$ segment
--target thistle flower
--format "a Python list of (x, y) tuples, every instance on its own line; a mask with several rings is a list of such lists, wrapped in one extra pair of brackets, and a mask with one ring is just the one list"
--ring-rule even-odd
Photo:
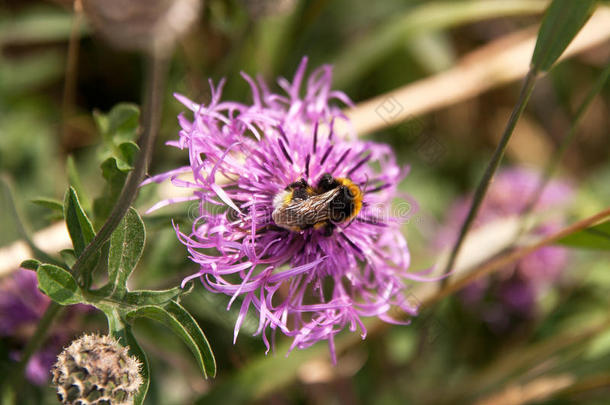
[[(21, 356), (20, 351), (35, 330), (36, 325), (44, 313), (51, 300), (38, 290), (36, 274), (31, 271), (20, 269), (0, 281), (0, 338), (7, 341), (11, 360), (18, 362)], [(43, 385), (49, 380), (49, 372), (63, 344), (68, 341), (70, 328), (68, 320), (76, 314), (85, 310), (85, 305), (72, 306), (66, 315), (62, 330), (53, 330), (41, 349), (32, 355), (26, 366), (26, 377), (32, 384)]]
[[(390, 308), (396, 306), (412, 316), (417, 310), (405, 297), (405, 279), (421, 280), (420, 275), (407, 272), (410, 259), (406, 241), (400, 231), (401, 219), (390, 215), (390, 204), (397, 195), (396, 186), (406, 174), (406, 169), (398, 167), (389, 145), (357, 140), (337, 103), (352, 104), (344, 93), (331, 90), (331, 66), (322, 66), (310, 75), (302, 92), (307, 61), (304, 57), (291, 83), (283, 78), (277, 82), (286, 94), (273, 94), (262, 79), (255, 80), (243, 73), (251, 88), (253, 101), (251, 105), (221, 100), (223, 81), (216, 87), (210, 82), (212, 95), (209, 105), (197, 104), (181, 95), (175, 97), (195, 114), (191, 121), (184, 114), (178, 117), (181, 128), (178, 140), (167, 144), (188, 150), (190, 165), (152, 178), (145, 182), (169, 180), (176, 186), (192, 189), (192, 196), (159, 202), (151, 210), (176, 201), (195, 200), (199, 202), (198, 216), (188, 233), (175, 226), (179, 240), (187, 247), (191, 259), (201, 267), (198, 272), (184, 279), (183, 283), (198, 277), (208, 290), (230, 296), (228, 308), (241, 296), (241, 307), (234, 331), (234, 342), (248, 310), (254, 309), (260, 319), (257, 334), (261, 334), (268, 351), (271, 345), (267, 333), (280, 331), (294, 339), (291, 348), (306, 348), (321, 340), (328, 340), (331, 354), (335, 361), (334, 336), (346, 327), (353, 332), (360, 328), (363, 339), (367, 334), (360, 317), (376, 316), (387, 322), (400, 322), (389, 315)], [(335, 179), (352, 185), (352, 191), (362, 198), (361, 210), (352, 205), (346, 219), (324, 227), (305, 225), (287, 230), (284, 222), (276, 223), (278, 206), (295, 200), (299, 192), (304, 199), (321, 194), (319, 183), (326, 176), (327, 181)], [(191, 173), (194, 180), (185, 180), (178, 176), (182, 173)], [(293, 220), (304, 222), (302, 209)], [(349, 129), (337, 131), (339, 120)]]
[[(536, 312), (537, 300), (548, 287), (559, 279), (567, 264), (567, 252), (560, 247), (548, 246), (539, 249), (507, 267), (496, 272), (492, 278), (480, 279), (466, 286), (460, 295), (462, 301), (469, 309), (477, 311), (494, 331), (503, 332), (515, 322), (532, 318)], [(502, 218), (522, 214), (536, 189), (539, 181), (539, 173), (523, 168), (512, 168), (500, 171), (496, 176), (488, 191), (475, 220), (473, 229)], [(572, 195), (572, 189), (567, 183), (554, 179), (547, 186), (533, 209), (534, 213), (550, 213), (569, 202)], [(470, 205), (470, 198), (461, 197), (449, 210), (447, 226), (439, 233), (439, 240), (447, 242), (451, 235), (455, 237), (456, 232), (466, 216)], [(559, 229), (563, 218), (554, 215), (548, 218), (532, 232), (540, 236), (549, 234)]]
[(128, 354), (128, 348), (121, 346), (114, 338), (106, 335), (102, 336), (94, 335), (84, 335), (74, 341), (60, 353), (53, 368), (53, 383), (57, 388), (58, 397), (61, 403), (70, 405), (83, 404), (99, 405), (104, 404), (127, 405), (133, 404), (135, 395), (142, 383), (140, 372), (141, 365), (138, 359)]

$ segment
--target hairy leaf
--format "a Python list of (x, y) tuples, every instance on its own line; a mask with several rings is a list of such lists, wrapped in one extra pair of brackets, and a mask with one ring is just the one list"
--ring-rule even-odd
[(106, 220), (118, 198), (125, 182), (129, 170), (120, 170), (117, 158), (113, 157), (110, 157), (101, 164), (102, 174), (103, 178), (106, 180), (106, 184), (100, 196), (94, 200), (93, 209), (96, 225), (100, 225)]
[(35, 259), (30, 259), (23, 261), (20, 265), (20, 267), (29, 270), (37, 271), (38, 268), (41, 264), (41, 262)]
[(62, 305), (67, 305), (79, 303), (84, 301), (81, 291), (76, 281), (68, 271), (57, 266), (49, 264), (43, 264), (38, 267), (37, 274), (39, 288), (54, 301)]
[(70, 237), (72, 241), (76, 255), (79, 256), (83, 251), (88, 243), (92, 240), (95, 235), (92, 225), (81, 206), (76, 193), (72, 187), (69, 187), (64, 200), (64, 215)]
[(75, 263), (77, 259), (75, 255), (75, 253), (73, 249), (64, 249), (59, 252), (64, 262), (67, 266), (71, 268)]
[(193, 354), (204, 376), (215, 376), (216, 370), (216, 363), (212, 352), (205, 336), (195, 321), (186, 310), (176, 303), (171, 302), (164, 307), (150, 305), (141, 307), (128, 313), (127, 320), (141, 317), (145, 317), (161, 323), (178, 335), (189, 348)]
[(123, 295), (127, 290), (126, 283), (131, 273), (137, 264), (141, 256), (144, 247), (145, 237), (145, 230), (143, 222), (135, 209), (130, 208), (113, 233), (110, 239), (110, 246), (108, 258), (108, 284), (110, 285), (114, 295)]
[(132, 291), (126, 294), (123, 300), (124, 303), (128, 305), (136, 305), (140, 306), (147, 305), (163, 305), (173, 300), (177, 300), (181, 296), (191, 291), (189, 290), (184, 290), (179, 287), (176, 287), (171, 289), (158, 291), (152, 290), (140, 290)]

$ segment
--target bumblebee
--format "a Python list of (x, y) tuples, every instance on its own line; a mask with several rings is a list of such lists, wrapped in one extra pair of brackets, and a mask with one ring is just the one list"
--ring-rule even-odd
[(327, 172), (320, 179), (316, 187), (311, 187), (303, 178), (291, 184), (284, 190), (276, 195), (273, 201), (274, 209), (272, 213), (272, 218), (276, 225), (289, 230), (297, 232), (312, 228), (317, 229), (323, 229), (325, 235), (330, 236), (337, 224), (351, 221), (358, 214), (362, 207), (363, 194), (359, 187), (348, 178), (334, 178)]

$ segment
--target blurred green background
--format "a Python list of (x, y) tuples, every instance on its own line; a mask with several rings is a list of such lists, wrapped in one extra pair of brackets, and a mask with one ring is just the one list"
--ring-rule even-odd
[[(452, 297), (423, 312), (410, 326), (391, 326), (359, 342), (353, 342), (334, 368), (330, 365), (325, 344), (284, 357), (287, 340), (280, 339), (277, 353), (266, 356), (260, 338), (250, 336), (257, 326), (253, 318), (245, 324), (236, 345), (231, 344), (235, 313), (225, 311), (226, 297), (209, 294), (198, 284), (184, 304), (196, 315), (215, 352), (220, 374), (215, 380), (202, 380), (188, 350), (172, 333), (141, 320), (135, 331), (151, 361), (152, 381), (147, 404), (222, 403), (321, 404), (522, 404), (607, 404), (610, 393), (610, 329), (606, 319), (610, 301), (610, 255), (606, 252), (574, 252), (567, 281), (555, 287), (544, 299), (540, 316), (514, 335), (498, 337), (461, 311)], [(209, 99), (208, 79), (227, 78), (223, 99), (250, 102), (249, 88), (238, 72), (261, 73), (271, 84), (279, 75), (290, 78), (303, 55), (309, 55), (311, 68), (326, 63), (334, 64), (336, 88), (346, 92), (356, 103), (451, 68), (464, 55), (503, 36), (540, 23), (546, 0), (519, 1), (311, 0), (243, 1), (208, 0), (203, 3), (199, 20), (178, 43), (170, 63), (161, 128), (150, 172), (154, 174), (186, 164), (187, 155), (162, 144), (177, 137), (177, 114), (184, 108), (171, 96), (175, 91), (201, 103)], [(66, 58), (74, 19), (71, 1), (3, 0), (0, 4), (0, 173), (11, 185), (19, 213), (31, 232), (42, 229), (57, 220), (48, 210), (30, 201), (43, 196), (61, 200), (69, 181), (68, 158), (72, 157), (86, 201), (100, 194), (103, 184), (99, 165), (104, 154), (92, 111), (108, 112), (118, 102), (141, 103), (145, 60), (137, 53), (112, 48), (84, 21), (73, 35), (79, 50), (74, 72), (66, 72)], [(438, 252), (431, 243), (453, 198), (473, 189), (498, 140), (519, 91), (518, 82), (493, 89), (465, 101), (418, 116), (401, 125), (376, 132), (368, 138), (393, 145), (401, 164), (411, 166), (411, 173), (401, 187), (419, 202), (419, 212), (405, 228), (416, 270), (431, 265)], [(575, 110), (600, 74), (610, 55), (608, 42), (561, 63), (539, 81), (503, 163), (542, 167), (570, 127)], [(567, 215), (570, 219), (582, 218), (610, 205), (610, 88), (606, 84), (583, 117), (576, 140), (561, 163), (559, 172), (577, 186), (577, 198)], [(146, 288), (170, 288), (195, 270), (170, 225), (170, 217), (187, 220), (190, 205), (181, 204), (147, 217), (147, 247), (132, 284)], [(0, 247), (20, 238), (6, 197), (2, 196)], [(156, 202), (158, 187), (143, 188), (135, 206), (142, 212)], [(31, 403), (54, 403), (52, 388), (36, 387), (29, 392)], [(73, 81), (74, 97), (66, 103), (64, 95), (65, 80)], [(433, 140), (436, 153), (430, 154), (423, 138)]]

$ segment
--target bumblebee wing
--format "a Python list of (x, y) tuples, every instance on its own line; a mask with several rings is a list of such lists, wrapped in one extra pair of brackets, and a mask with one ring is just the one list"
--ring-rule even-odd
[(305, 200), (294, 200), (275, 209), (272, 214), (273, 219), (277, 225), (292, 230), (301, 230), (309, 228), (319, 223), (325, 222), (330, 219), (330, 203), (340, 190), (336, 189), (322, 194), (312, 196)]

